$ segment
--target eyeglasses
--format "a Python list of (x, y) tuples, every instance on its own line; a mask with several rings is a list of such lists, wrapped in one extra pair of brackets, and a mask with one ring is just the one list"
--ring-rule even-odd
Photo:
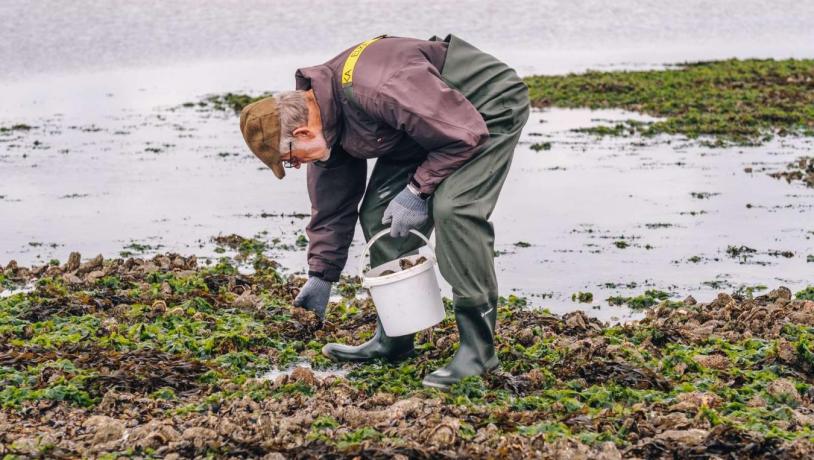
[(292, 160), (293, 160), (293, 156), (292, 151), (293, 141), (289, 141), (289, 146), (288, 159), (286, 160), (282, 160), (282, 165), (283, 163), (284, 168), (294, 168), (295, 164)]

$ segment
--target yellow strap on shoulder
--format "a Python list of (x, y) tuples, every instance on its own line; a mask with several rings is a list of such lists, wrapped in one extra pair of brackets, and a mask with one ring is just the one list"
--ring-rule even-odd
[(382, 35), (363, 42), (356, 47), (348, 56), (344, 64), (342, 74), (341, 82), (343, 86), (347, 86), (352, 85), (353, 77), (353, 73), (358, 60), (364, 50), (371, 44), (386, 36)]

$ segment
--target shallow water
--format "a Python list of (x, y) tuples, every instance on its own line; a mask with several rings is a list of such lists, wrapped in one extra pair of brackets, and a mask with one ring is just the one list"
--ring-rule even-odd
[[(163, 2), (78, 1), (55, 8), (51, 2), (10, 0), (0, 4), (0, 59), (0, 127), (24, 122), (36, 128), (0, 136), (0, 264), (14, 258), (23, 264), (41, 263), (53, 257), (65, 261), (70, 251), (114, 256), (134, 242), (147, 246), (146, 253), (170, 251), (216, 256), (211, 236), (233, 233), (282, 240), (272, 253), (289, 272), (303, 272), (305, 252), (287, 249), (303, 231), (309, 209), (302, 170), (279, 182), (245, 149), (233, 114), (202, 112), (178, 106), (209, 93), (289, 89), (295, 68), (320, 62), (360, 39), (386, 31), (398, 35), (426, 36), (451, 30), (509, 62), (523, 74), (574, 71), (586, 68), (647, 68), (678, 61), (730, 57), (814, 57), (814, 3), (797, 1), (647, 2), (504, 2), (497, 4), (457, 1), (416, 8), (413, 2), (363, 2), (359, 9), (342, 2), (312, 2), (291, 11), (289, 3), (214, 1), (201, 8), (191, 1)], [(811, 153), (811, 139), (779, 139), (758, 148), (711, 149), (678, 140), (598, 139), (569, 131), (605, 119), (622, 119), (634, 116), (616, 111), (554, 110), (532, 114), (493, 219), (497, 230), (497, 267), (502, 293), (529, 295), (531, 304), (562, 312), (581, 307), (604, 319), (632, 317), (626, 309), (606, 306), (607, 296), (637, 294), (651, 288), (705, 297), (746, 284), (800, 288), (814, 279), (814, 264), (805, 261), (814, 251), (814, 190), (768, 178), (760, 169), (778, 169), (797, 156)], [(727, 256), (729, 246), (748, 246), (759, 251), (744, 260)], [(593, 303), (577, 304), (569, 300), (575, 291), (592, 291)], [(348, 269), (355, 270), (362, 232), (358, 232)], [(551, 141), (552, 149), (534, 153), (530, 144)], [(794, 257), (772, 256), (770, 251), (792, 251)], [(632, 246), (621, 250), (613, 244), (623, 238)], [(248, 16), (254, 24), (273, 24), (266, 27), (245, 27)]]
[(310, 53), (327, 58), (363, 39), (384, 33), (420, 37), (453, 32), (497, 54), (524, 73), (586, 65), (659, 64), (687, 59), (709, 59), (736, 56), (810, 56), (814, 37), (814, 2), (795, 0), (762, 1), (758, 0), (620, 0), (613, 2), (594, 0), (507, 0), (499, 2), (476, 0), (452, 0), (444, 2), (349, 0), (320, 1), (208, 0), (204, 6), (197, 0), (79, 0), (57, 4), (47, 0), (4, 0), (0, 5), (0, 35), (1, 79), (23, 79), (35, 75), (150, 66), (163, 68), (209, 61), (221, 74), (230, 72), (230, 61), (253, 60), (257, 69), (278, 69), (263, 75), (272, 89), (291, 81), (289, 72), (279, 72), (279, 57), (306, 58)]
[[(720, 289), (731, 290), (742, 285), (787, 285), (794, 290), (811, 282), (814, 264), (805, 262), (807, 254), (814, 254), (814, 190), (769, 178), (760, 168), (777, 169), (812, 148), (811, 139), (778, 139), (762, 147), (713, 149), (675, 138), (637, 139), (600, 139), (571, 131), (575, 128), (638, 116), (620, 111), (557, 110), (535, 111), (527, 125), (493, 219), (496, 229), (497, 266), (502, 292), (531, 296), (531, 303), (559, 312), (605, 305), (595, 316), (626, 318), (628, 311), (605, 303), (609, 295), (636, 294), (652, 288), (705, 298)], [(42, 263), (53, 257), (64, 261), (73, 249), (87, 256), (142, 250), (128, 247), (133, 241), (147, 246), (144, 253), (171, 251), (216, 256), (212, 235), (234, 233), (281, 241), (270, 253), (288, 270), (302, 273), (306, 252), (293, 244), (306, 225), (309, 206), (304, 190), (304, 170), (293, 171), (280, 182), (243, 147), (234, 115), (183, 108), (160, 108), (144, 112), (121, 111), (101, 118), (91, 125), (75, 125), (62, 116), (43, 118), (33, 130), (1, 138), (0, 210), (7, 224), (0, 227), (0, 260), (16, 259), (21, 263)], [(759, 251), (744, 259), (727, 256), (727, 247), (744, 245)], [(359, 230), (346, 272), (355, 272), (362, 244)], [(577, 291), (592, 291), (594, 303), (574, 304), (569, 298)], [(532, 142), (551, 142), (551, 150), (532, 151)], [(791, 258), (770, 255), (771, 251), (793, 251)], [(620, 250), (614, 243), (623, 239), (631, 246)]]
[(285, 369), (273, 369), (259, 377), (259, 379), (266, 380), (274, 380), (280, 376), (283, 375), (291, 376), (292, 372), (298, 367), (309, 369), (316, 378), (323, 379), (329, 377), (345, 377), (350, 371), (349, 369), (341, 368), (334, 368), (319, 370), (314, 370), (308, 362), (300, 362), (302, 363), (297, 363)]

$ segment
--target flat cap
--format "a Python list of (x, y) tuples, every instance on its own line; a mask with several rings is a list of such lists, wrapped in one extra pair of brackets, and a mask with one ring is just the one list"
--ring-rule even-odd
[(272, 96), (253, 102), (242, 109), (240, 116), (240, 128), (245, 141), (252, 152), (265, 164), (272, 170), (276, 177), (282, 179), (285, 175), (285, 170), (282, 164), (279, 148), (280, 136), (280, 119), (276, 99)]

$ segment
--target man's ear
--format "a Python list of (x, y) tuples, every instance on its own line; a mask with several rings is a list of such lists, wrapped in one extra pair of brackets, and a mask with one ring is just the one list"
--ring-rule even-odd
[(292, 133), (294, 137), (308, 139), (308, 140), (313, 139), (315, 135), (314, 131), (307, 126), (303, 126), (295, 129)]

